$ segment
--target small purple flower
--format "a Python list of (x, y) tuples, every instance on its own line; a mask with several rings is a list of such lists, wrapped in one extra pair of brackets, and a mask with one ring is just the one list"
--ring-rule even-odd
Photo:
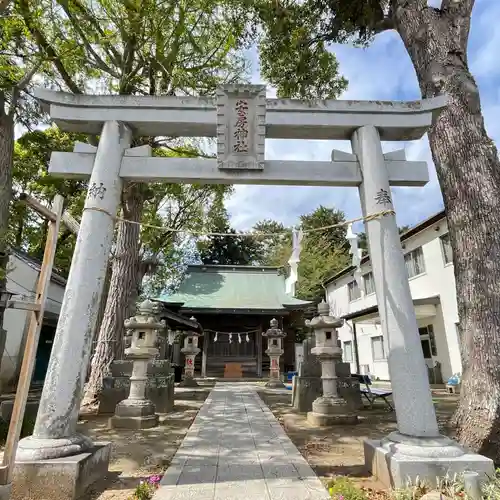
[(153, 485), (157, 485), (161, 480), (161, 476), (159, 475), (153, 475), (149, 477), (148, 482)]
[(339, 495), (338, 500), (344, 500), (344, 496), (343, 495)]

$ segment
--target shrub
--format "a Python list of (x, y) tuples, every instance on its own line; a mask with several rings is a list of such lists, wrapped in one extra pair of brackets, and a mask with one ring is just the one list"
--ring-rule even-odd
[(355, 485), (352, 480), (347, 477), (340, 476), (328, 483), (328, 490), (332, 498), (336, 498), (338, 500), (368, 500), (366, 493)]
[(432, 486), (424, 480), (419, 479), (418, 477), (413, 481), (408, 481), (405, 487), (394, 490), (391, 495), (393, 500), (418, 500), (426, 494), (432, 491), (440, 492), (443, 498), (465, 498), (464, 489), (463, 476), (456, 473), (455, 475), (436, 478), (436, 486)]
[(500, 469), (496, 469), (495, 476), (489, 479), (483, 486), (482, 491), (482, 495), (485, 500), (500, 500)]
[(141, 481), (134, 491), (133, 500), (151, 500), (153, 496), (155, 491), (159, 486), (161, 480), (161, 476), (157, 475), (152, 475), (146, 481)]

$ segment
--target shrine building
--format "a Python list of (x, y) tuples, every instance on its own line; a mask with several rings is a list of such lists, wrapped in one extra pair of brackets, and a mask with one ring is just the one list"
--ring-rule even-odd
[(215, 265), (193, 265), (188, 267), (186, 277), (177, 292), (171, 295), (164, 295), (155, 299), (163, 303), (166, 309), (189, 318), (194, 317), (203, 329), (204, 335), (198, 340), (202, 355), (196, 357), (196, 372), (202, 376), (215, 377), (222, 377), (229, 364), (240, 365), (243, 377), (261, 377), (269, 372), (269, 359), (265, 353), (266, 345), (263, 341), (262, 332), (268, 329), (273, 318), (278, 319), (279, 327), (287, 333), (284, 343), (284, 354), (281, 358), (281, 370), (286, 371), (294, 369), (296, 331), (303, 326), (303, 311), (311, 306), (311, 302), (300, 300), (286, 293), (285, 277), (282, 268), (255, 266)]

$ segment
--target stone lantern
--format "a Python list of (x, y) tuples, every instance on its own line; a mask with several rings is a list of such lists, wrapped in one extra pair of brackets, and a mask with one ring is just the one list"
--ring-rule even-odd
[[(189, 331), (185, 333), (184, 346), (181, 350), (185, 357), (184, 380), (179, 384), (184, 387), (195, 387), (199, 385), (194, 378), (195, 364), (195, 357), (200, 352), (200, 348), (198, 348), (198, 338), (204, 334), (194, 331)], [(190, 317), (191, 321), (196, 321), (194, 317)]]
[(132, 373), (130, 379), (129, 397), (117, 404), (115, 414), (110, 420), (110, 426), (117, 428), (126, 428), (141, 429), (155, 427), (158, 423), (158, 417), (155, 413), (155, 405), (145, 396), (148, 377), (147, 370), (149, 361), (154, 359), (158, 353), (157, 342), (158, 331), (165, 328), (165, 323), (158, 320), (158, 305), (150, 300), (146, 300), (139, 305), (137, 315), (125, 321), (125, 327), (131, 334), (131, 346), (125, 350), (125, 357), (133, 361)]
[(318, 306), (318, 315), (310, 321), (310, 326), (314, 329), (315, 337), (315, 345), (310, 352), (318, 357), (321, 365), (322, 396), (318, 397), (312, 404), (312, 411), (308, 413), (308, 420), (312, 425), (325, 426), (337, 424), (357, 423), (357, 415), (352, 413), (346, 400), (339, 396), (336, 369), (336, 364), (342, 360), (342, 350), (338, 343), (338, 334), (336, 329), (344, 324), (342, 320), (329, 315), (329, 305), (323, 301)]
[(266, 387), (273, 388), (283, 388), (285, 387), (280, 377), (280, 365), (279, 363), (280, 357), (283, 353), (282, 340), (287, 334), (278, 328), (278, 322), (276, 319), (272, 319), (270, 323), (270, 328), (261, 335), (267, 338), (267, 350), (264, 352), (270, 357), (270, 373), (269, 380), (266, 384)]

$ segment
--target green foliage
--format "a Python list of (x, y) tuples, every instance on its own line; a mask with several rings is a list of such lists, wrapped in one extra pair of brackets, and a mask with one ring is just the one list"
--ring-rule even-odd
[(257, 241), (260, 246), (260, 256), (259, 263), (266, 265), (280, 267), (286, 266), (287, 262), (290, 257), (292, 246), (291, 231), (280, 222), (267, 219), (256, 223), (252, 230), (257, 233), (262, 233), (263, 236), (257, 237)]
[(152, 499), (156, 488), (152, 485), (147, 482), (142, 481), (136, 488), (134, 492), (133, 500), (148, 500)]
[(366, 493), (355, 485), (352, 480), (347, 477), (343, 476), (339, 476), (334, 479), (328, 483), (328, 490), (332, 498), (339, 500), (368, 500)]
[(483, 498), (486, 500), (500, 500), (500, 468), (497, 468), (493, 477), (489, 478), (489, 480), (484, 484), (482, 488)]
[[(16, 141), (14, 151), (13, 172), (14, 188), (17, 193), (26, 192), (45, 204), (51, 202), (57, 193), (65, 197), (65, 209), (78, 220), (81, 216), (87, 185), (86, 181), (56, 178), (48, 174), (48, 167), (51, 151), (72, 151), (76, 140), (84, 141), (86, 137), (80, 134), (63, 133), (57, 127), (51, 127), (44, 130), (36, 130), (25, 134)], [(8, 239), (9, 244), (25, 251), (29, 254), (39, 259), (43, 258), (46, 237), (47, 223), (23, 202), (14, 199), (11, 204)], [(76, 237), (69, 230), (62, 228), (59, 237), (55, 260), (55, 268), (64, 275), (68, 273)]]
[(213, 204), (209, 212), (212, 222), (210, 232), (224, 234), (208, 236), (198, 242), (198, 249), (201, 261), (205, 264), (228, 265), (251, 265), (260, 261), (261, 255), (261, 248), (257, 239), (253, 237), (243, 236), (237, 236), (238, 233), (230, 227), (229, 218), (221, 197), (219, 197), (216, 203)]
[(292, 0), (283, 0), (270, 2), (265, 0), (260, 0), (255, 3), (256, 14), (263, 28), (259, 43), (259, 49), (261, 68), (261, 75), (277, 89), (278, 97), (298, 97), (308, 99), (326, 99), (337, 98), (347, 86), (347, 80), (338, 75), (338, 64), (334, 54), (328, 51), (323, 41), (319, 40), (314, 43), (310, 43), (310, 34), (315, 32), (317, 25), (321, 22), (320, 11), (317, 16), (313, 11), (305, 10), (303, 3)]
[[(346, 226), (318, 230), (315, 229), (338, 224), (345, 221), (344, 213), (335, 209), (321, 206), (309, 214), (300, 215), (301, 227), (306, 231), (310, 231), (303, 237), (302, 248), (298, 270), (299, 278), (296, 294), (299, 298), (306, 300), (314, 300), (324, 296), (323, 284), (326, 279), (346, 267), (349, 263), (349, 256), (345, 238)], [(286, 266), (292, 250), (291, 228), (284, 235), (265, 238), (261, 241), (261, 263), (265, 265)], [(253, 230), (265, 232), (280, 232), (285, 230), (282, 224), (269, 220), (258, 222)]]
[(148, 500), (152, 499), (155, 492), (158, 488), (161, 480), (161, 476), (157, 475), (152, 475), (146, 480), (140, 481), (139, 485), (136, 488), (133, 495), (132, 500)]
[(428, 481), (423, 480), (418, 477), (414, 480), (408, 480), (404, 487), (396, 489), (391, 492), (391, 498), (394, 500), (417, 500), (432, 491), (438, 492), (445, 498), (468, 498), (464, 490), (464, 480), (462, 474), (455, 474), (436, 478), (436, 485), (431, 485)]
[(328, 278), (337, 273), (349, 265), (350, 259), (345, 246), (339, 247), (333, 247), (329, 246), (317, 247), (312, 244), (306, 237), (302, 255), (298, 270), (299, 276), (297, 291), (297, 297), (306, 300), (315, 300), (325, 296), (325, 291), (323, 284)]
[(42, 57), (28, 30), (20, 13), (16, 2), (9, 2), (0, 16), (0, 116), (5, 113), (11, 119), (26, 126), (30, 126), (39, 122), (40, 118), (40, 112), (38, 104), (31, 97), (34, 72), (43, 73)]
[(247, 15), (228, 0), (195, 0), (188, 2), (179, 2), (156, 0), (144, 0), (140, 2), (124, 2), (116, 0), (100, 0), (93, 2), (70, 2), (58, 0), (54, 4), (48, 0), (39, 1), (36, 8), (26, 0), (20, 0), (22, 14), (32, 33), (38, 33), (38, 42), (58, 55), (71, 51), (73, 58), (57, 57), (53, 65), (64, 85), (72, 91), (88, 93), (98, 87), (101, 92), (117, 94), (173, 95), (177, 93), (190, 94), (210, 94), (219, 83), (239, 79), (246, 70), (246, 62), (240, 51), (247, 39)]

